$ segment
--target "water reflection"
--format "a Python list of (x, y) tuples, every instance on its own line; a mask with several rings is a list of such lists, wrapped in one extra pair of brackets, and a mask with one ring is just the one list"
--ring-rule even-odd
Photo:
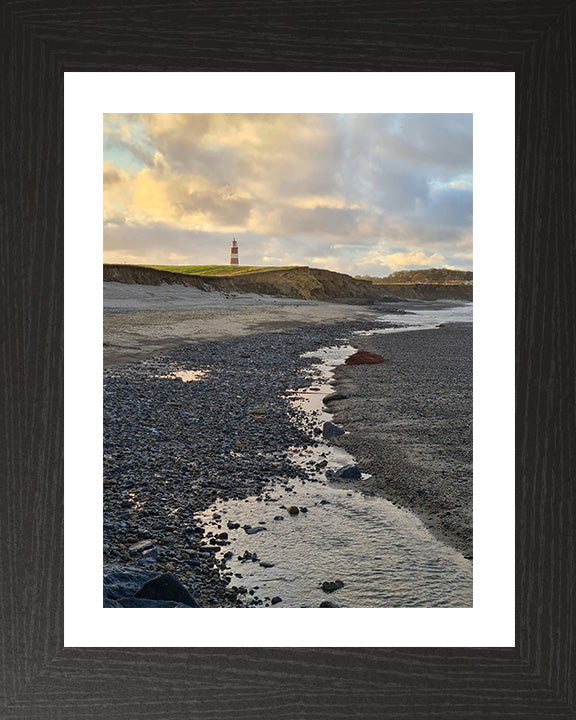
[(179, 379), (183, 382), (189, 382), (198, 381), (208, 376), (209, 372), (206, 370), (175, 370), (166, 375), (160, 375), (152, 376), (158, 379), (170, 379), (172, 380)]
[[(213, 532), (226, 531), (231, 544), (219, 551), (232, 553), (228, 560), (232, 585), (245, 586), (247, 603), (255, 597), (268, 605), (273, 597), (282, 599), (273, 607), (319, 607), (321, 602), (329, 601), (340, 607), (472, 607), (472, 565), (457, 552), (434, 538), (414, 515), (379, 497), (371, 497), (325, 484), (291, 481), (265, 498), (217, 502), (200, 517)], [(331, 593), (323, 592), (322, 582), (343, 581), (343, 587)], [(249, 535), (243, 526), (266, 529)], [(288, 514), (289, 507), (299, 507), (298, 515)], [(240, 528), (229, 529), (228, 522), (233, 526), (240, 522)], [(222, 516), (214, 521), (213, 514)]]
[[(279, 607), (319, 607), (321, 603), (331, 602), (335, 607), (472, 607), (472, 564), (459, 553), (433, 536), (415, 515), (380, 497), (371, 497), (327, 482), (324, 471), (355, 463), (353, 456), (327, 441), (305, 450), (294, 451), (292, 459), (309, 470), (311, 483), (280, 478), (268, 495), (241, 500), (219, 501), (199, 517), (210, 532), (227, 532), (230, 543), (218, 552), (226, 553), (231, 585), (244, 588), (247, 605)], [(333, 370), (358, 349), (350, 345), (340, 345), (320, 349), (303, 355), (321, 360), (309, 372), (313, 385), (306, 390), (289, 393), (294, 404), (322, 423), (333, 419), (323, 398), (334, 389), (330, 385)], [(357, 334), (386, 333), (437, 328), (444, 322), (472, 322), (472, 304), (466, 306), (434, 311), (417, 311), (388, 327), (362, 331)], [(322, 583), (340, 581), (344, 584), (330, 594), (322, 589)], [(288, 508), (298, 508), (297, 514), (288, 513)], [(391, 316), (382, 316), (381, 320), (390, 323)]]

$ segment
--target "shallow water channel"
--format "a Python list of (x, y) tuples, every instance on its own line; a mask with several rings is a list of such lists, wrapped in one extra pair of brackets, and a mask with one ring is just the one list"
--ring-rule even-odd
[[(197, 517), (204, 524), (206, 533), (227, 533), (230, 544), (223, 547), (218, 554), (226, 553), (231, 585), (246, 588), (246, 605), (258, 597), (266, 607), (318, 607), (322, 601), (345, 607), (472, 607), (472, 564), (459, 553), (433, 536), (415, 515), (380, 497), (367, 496), (326, 477), (325, 471), (356, 463), (348, 453), (327, 441), (320, 440), (319, 446), (295, 451), (293, 460), (308, 468), (311, 478), (308, 482), (283, 478), (260, 496), (239, 500), (219, 501)], [(324, 348), (304, 355), (319, 358), (321, 363), (310, 369), (314, 384), (305, 391), (292, 393), (292, 401), (300, 408), (313, 415), (319, 426), (332, 418), (322, 401), (326, 394), (333, 390), (329, 383), (334, 368), (357, 349), (351, 345)], [(377, 328), (360, 334), (430, 329), (447, 322), (469, 322), (472, 318), (472, 304), (468, 306), (396, 316), (382, 316), (380, 320), (395, 323), (397, 327)], [(340, 581), (344, 585), (329, 593), (322, 589), (322, 583)], [(298, 514), (289, 514), (290, 507), (299, 509)], [(319, 462), (325, 465), (322, 469), (315, 468)]]

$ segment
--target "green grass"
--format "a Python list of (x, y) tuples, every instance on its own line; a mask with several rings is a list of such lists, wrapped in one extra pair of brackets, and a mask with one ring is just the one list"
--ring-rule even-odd
[(206, 265), (190, 266), (176, 265), (174, 266), (141, 266), (159, 270), (190, 275), (218, 276), (235, 275), (242, 275), (260, 272), (291, 269), (298, 266), (276, 267), (265, 266), (261, 267), (256, 266), (212, 265)]

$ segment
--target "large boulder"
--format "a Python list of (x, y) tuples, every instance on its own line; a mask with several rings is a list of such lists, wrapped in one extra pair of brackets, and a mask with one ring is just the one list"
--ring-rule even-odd
[(172, 601), (185, 604), (191, 607), (198, 607), (196, 600), (175, 576), (167, 572), (148, 581), (143, 585), (134, 593), (134, 597), (152, 600)]
[(375, 364), (384, 362), (383, 356), (365, 351), (358, 351), (346, 359), (344, 364), (348, 365)]
[(341, 468), (335, 473), (333, 477), (337, 479), (361, 479), (362, 476), (360, 468), (356, 465), (348, 465)]
[(154, 600), (145, 598), (127, 597), (128, 598), (123, 598), (117, 601), (119, 606), (125, 608), (190, 608), (194, 606), (188, 604), (180, 603), (170, 600), (171, 601), (163, 600)]
[(142, 585), (156, 577), (159, 573), (149, 571), (112, 565), (104, 567), (103, 593), (105, 598), (115, 600), (134, 595)]

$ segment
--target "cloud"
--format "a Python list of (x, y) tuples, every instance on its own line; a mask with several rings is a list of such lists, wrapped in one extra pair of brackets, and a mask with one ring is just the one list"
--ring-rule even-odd
[(105, 167), (103, 175), (103, 182), (104, 186), (109, 185), (113, 185), (113, 184), (121, 182), (121, 177), (119, 172), (113, 168), (109, 169)]
[(289, 115), (129, 114), (105, 116), (104, 217), (105, 258), (121, 258), (123, 253), (135, 263), (154, 256), (154, 262), (226, 263), (231, 234), (239, 238), (242, 247), (241, 262), (252, 264), (315, 264), (356, 274), (364, 267), (409, 267), (404, 262), (441, 264), (439, 258), (463, 268), (471, 268), (472, 234), (472, 115)]
[(399, 252), (383, 256), (383, 265), (396, 268), (405, 268), (412, 267), (417, 268), (434, 266), (443, 263), (445, 259), (444, 256), (437, 252), (428, 254), (423, 251), (414, 251), (410, 252)]
[(430, 221), (436, 224), (447, 224), (453, 226), (466, 227), (470, 227), (472, 222), (473, 202), (472, 188), (450, 187), (434, 191), (430, 196), (426, 216)]

